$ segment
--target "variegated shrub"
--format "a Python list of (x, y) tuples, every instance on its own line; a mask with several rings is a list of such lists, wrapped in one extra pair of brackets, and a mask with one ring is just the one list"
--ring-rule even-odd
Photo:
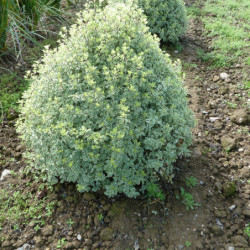
[(154, 178), (156, 173), (171, 177), (173, 173), (173, 164), (179, 156), (188, 155), (188, 147), (191, 142), (191, 133), (190, 129), (193, 125), (193, 116), (187, 105), (186, 95), (179, 72), (179, 65), (172, 62), (167, 54), (161, 51), (158, 38), (151, 35), (146, 25), (146, 19), (141, 10), (134, 6), (117, 3), (106, 7), (102, 10), (89, 10), (82, 12), (79, 16), (77, 24), (73, 25), (69, 32), (69, 36), (62, 34), (62, 38), (57, 49), (51, 50), (47, 48), (41, 62), (37, 63), (29, 77), (31, 85), (24, 95), (20, 118), (17, 124), (18, 130), (30, 151), (29, 156), (37, 169), (41, 169), (46, 172), (50, 182), (65, 181), (77, 183), (79, 190), (84, 191), (104, 189), (107, 196), (114, 196), (118, 193), (123, 193), (130, 197), (136, 197)]

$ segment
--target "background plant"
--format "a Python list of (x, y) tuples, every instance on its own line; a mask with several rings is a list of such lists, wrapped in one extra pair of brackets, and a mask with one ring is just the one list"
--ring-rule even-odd
[(39, 40), (44, 39), (46, 34), (51, 31), (45, 27), (51, 23), (48, 18), (46, 19), (43, 17), (49, 16), (53, 16), (53, 19), (50, 18), (50, 20), (66, 24), (65, 18), (62, 18), (62, 13), (59, 9), (60, 3), (62, 1), (56, 0), (21, 0), (17, 1), (13, 0), (5, 1), (7, 0), (0, 0), (1, 5), (0, 6), (0, 55), (8, 48), (14, 48), (15, 54), (19, 60), (22, 56), (22, 50), (26, 42), (28, 41), (40, 46)]
[(200, 204), (196, 203), (195, 202), (193, 198), (193, 195), (190, 193), (186, 191), (185, 190), (185, 189), (181, 187), (181, 192), (180, 196), (177, 196), (177, 199), (180, 199), (185, 206), (186, 206), (186, 210), (193, 209), (194, 209), (195, 206), (200, 206)]
[(236, 62), (239, 63), (240, 61), (247, 64), (248, 56), (247, 49), (249, 45), (249, 32), (248, 28), (250, 23), (250, 15), (249, 11), (250, 7), (250, 2), (247, 0), (241, 0), (237, 1), (233, 0), (222, 1), (218, 0), (209, 0), (204, 2), (204, 6), (202, 10), (194, 5), (188, 8), (188, 14), (192, 17), (200, 15), (205, 27), (205, 35), (206, 35), (212, 38), (211, 47), (212, 51), (206, 53), (199, 51), (199, 55), (205, 60), (209, 60), (213, 66), (220, 67), (228, 66)]
[(42, 170), (47, 173), (49, 182), (54, 183), (58, 181), (76, 182), (80, 191), (98, 190), (103, 188), (108, 196), (114, 196), (118, 193), (124, 193), (130, 197), (135, 197), (151, 183), (157, 173), (170, 178), (173, 174), (173, 164), (178, 157), (189, 154), (188, 146), (191, 142), (191, 133), (190, 129), (193, 125), (193, 115), (187, 105), (186, 93), (183, 87), (178, 64), (172, 62), (169, 57), (160, 50), (158, 39), (150, 34), (146, 25), (146, 20), (141, 10), (135, 6), (118, 3), (106, 7), (102, 10), (94, 10), (90, 9), (80, 14), (77, 24), (72, 26), (69, 37), (63, 33), (58, 49), (52, 50), (46, 49), (42, 62), (35, 65), (30, 77), (31, 86), (24, 96), (24, 100), (20, 118), (18, 122), (18, 129), (27, 145), (32, 152), (29, 157), (34, 160), (34, 167)]
[(6, 37), (7, 32), (8, 18), (8, 11), (9, 1), (7, 0), (0, 0), (0, 51), (3, 51), (5, 49)]
[(138, 5), (142, 8), (144, 12), (147, 17), (149, 27), (151, 32), (158, 35), (162, 41), (174, 43), (178, 42), (180, 37), (184, 34), (187, 28), (187, 23), (188, 23), (186, 11), (183, 0), (138, 0)]

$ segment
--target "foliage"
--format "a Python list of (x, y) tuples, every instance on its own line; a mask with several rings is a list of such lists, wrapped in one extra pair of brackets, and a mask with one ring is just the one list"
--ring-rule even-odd
[(197, 179), (195, 177), (191, 176), (189, 177), (187, 177), (185, 183), (186, 181), (186, 185), (189, 187), (195, 187), (198, 183), (197, 184)]
[(243, 231), (250, 239), (250, 224), (249, 222)]
[(7, 32), (8, 18), (8, 13), (9, 1), (7, 0), (0, 0), (0, 51), (3, 51), (5, 49), (5, 45), (7, 36)]
[(138, 0), (138, 5), (143, 9), (146, 16), (148, 20), (148, 24), (152, 33), (159, 35), (160, 39), (165, 42), (169, 42), (174, 43), (178, 42), (180, 37), (184, 34), (187, 28), (187, 16), (186, 11), (183, 0)]
[(193, 195), (190, 193), (184, 190), (185, 189), (181, 187), (181, 195), (176, 197), (179, 199), (181, 199), (183, 204), (186, 205), (186, 210), (187, 210), (191, 209), (189, 208), (194, 209), (194, 206), (200, 206), (200, 204), (196, 203), (195, 202), (193, 198)]
[(18, 131), (31, 151), (29, 158), (34, 161), (34, 167), (47, 173), (49, 182), (54, 183), (58, 181), (77, 182), (79, 191), (84, 191), (104, 189), (107, 196), (114, 196), (118, 193), (124, 193), (130, 197), (136, 197), (140, 190), (144, 191), (156, 173), (169, 177), (173, 175), (173, 164), (179, 157), (189, 154), (188, 147), (191, 143), (191, 133), (190, 129), (194, 123), (192, 113), (187, 105), (186, 91), (183, 87), (178, 64), (172, 62), (167, 54), (160, 50), (158, 39), (150, 34), (146, 25), (146, 20), (141, 10), (135, 6), (119, 3), (96, 10), (91, 9), (81, 12), (77, 24), (72, 26), (69, 32), (70, 37), (63, 33), (58, 49), (50, 50), (47, 47), (41, 63), (34, 64), (34, 70), (30, 75), (31, 88), (25, 93), (20, 118), (17, 123)]
[(7, 1), (3, 0), (0, 0), (0, 52), (5, 52), (6, 48), (14, 48), (17, 58), (20, 58), (22, 55), (22, 50), (27, 40), (37, 45), (41, 44), (37, 41), (44, 38), (44, 35), (50, 32), (46, 27), (46, 25), (52, 24), (47, 21), (45, 22), (45, 17), (49, 15), (54, 17), (52, 18), (58, 22), (66, 24), (65, 20), (61, 17), (61, 13), (58, 9), (60, 5), (60, 0), (18, 0), (20, 1), (12, 0)]
[(48, 202), (46, 196), (44, 199), (40, 200), (29, 192), (23, 192), (18, 186), (14, 186), (10, 185), (0, 191), (0, 227), (6, 224), (16, 230), (22, 229), (23, 225), (30, 223), (32, 221), (36, 225), (36, 229), (38, 229), (45, 224), (45, 219), (50, 217), (54, 208), (54, 202)]
[(62, 239), (58, 240), (57, 245), (57, 249), (62, 248), (67, 244), (67, 242), (65, 238), (60, 238)]
[(3, 108), (3, 112), (6, 113), (10, 107), (11, 108), (17, 109), (18, 107), (17, 103), (20, 98), (21, 98), (22, 94), (23, 91), (27, 89), (28, 85), (28, 81), (21, 79), (18, 77), (13, 73), (9, 73), (7, 74), (1, 74), (0, 79), (0, 90), (1, 88), (0, 95), (0, 104), (1, 102)]
[(165, 195), (163, 193), (161, 189), (157, 184), (153, 183), (149, 183), (147, 186), (147, 194), (149, 198), (157, 198), (161, 200), (164, 200), (165, 199)]

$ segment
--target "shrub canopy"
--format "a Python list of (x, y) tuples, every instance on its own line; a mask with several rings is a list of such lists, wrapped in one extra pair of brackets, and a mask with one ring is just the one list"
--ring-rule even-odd
[(150, 28), (151, 33), (158, 35), (162, 41), (174, 43), (178, 42), (180, 37), (184, 34), (187, 28), (187, 23), (188, 23), (186, 11), (183, 0), (137, 0), (139, 6), (143, 9), (146, 16), (147, 16), (148, 24)]
[(69, 36), (64, 33), (57, 49), (52, 50), (46, 48), (44, 57), (35, 66), (29, 77), (31, 84), (30, 88), (25, 92), (19, 120), (17, 124), (18, 130), (31, 152), (29, 156), (34, 162), (34, 166), (45, 171), (50, 182), (55, 183), (59, 180), (77, 183), (79, 190), (84, 191), (104, 189), (107, 196), (114, 196), (118, 193), (123, 193), (130, 197), (136, 197), (140, 190), (145, 190), (146, 185), (151, 182), (157, 172), (168, 177), (172, 176), (173, 164), (178, 157), (188, 154), (188, 146), (191, 142), (191, 134), (190, 129), (193, 125), (193, 116), (187, 105), (186, 95), (178, 70), (178, 65), (172, 62), (167, 54), (161, 51), (158, 39), (150, 34), (146, 25), (146, 19), (141, 10), (134, 6), (118, 3), (105, 7), (103, 11), (90, 9), (81, 13), (76, 24), (69, 30)]

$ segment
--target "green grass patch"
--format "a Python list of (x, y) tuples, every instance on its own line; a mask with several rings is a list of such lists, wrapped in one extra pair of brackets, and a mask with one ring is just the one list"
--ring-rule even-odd
[(0, 107), (2, 106), (3, 112), (5, 113), (7, 112), (9, 108), (14, 108), (12, 109), (18, 110), (18, 101), (21, 97), (24, 90), (28, 89), (28, 83), (26, 80), (22, 79), (15, 74), (13, 73), (7, 73), (5, 74), (1, 74), (0, 77), (0, 104), (1, 102)]
[(22, 229), (26, 225), (33, 221), (34, 225), (34, 229), (38, 230), (45, 225), (45, 221), (50, 218), (53, 212), (54, 208), (54, 202), (48, 202), (48, 197), (43, 197), (45, 198), (39, 200), (35, 195), (28, 191), (29, 189), (29, 184), (24, 187), (17, 185), (10, 184), (5, 188), (0, 190), (0, 235), (2, 229), (7, 225), (13, 229), (18, 231)]
[(225, 1), (219, 0), (209, 0), (205, 2), (204, 9), (200, 10), (194, 6), (188, 8), (189, 16), (201, 16), (201, 19), (204, 23), (206, 31), (205, 35), (213, 38), (212, 44), (213, 51), (205, 55), (199, 55), (203, 58), (212, 62), (213, 66), (219, 67), (223, 67), (228, 66), (236, 62), (241, 62), (240, 58), (242, 58), (244, 62), (248, 64), (249, 58), (246, 58), (247, 54), (246, 51), (249, 44), (248, 37), (249, 39), (250, 11), (250, 2), (247, 0), (229, 0)]

